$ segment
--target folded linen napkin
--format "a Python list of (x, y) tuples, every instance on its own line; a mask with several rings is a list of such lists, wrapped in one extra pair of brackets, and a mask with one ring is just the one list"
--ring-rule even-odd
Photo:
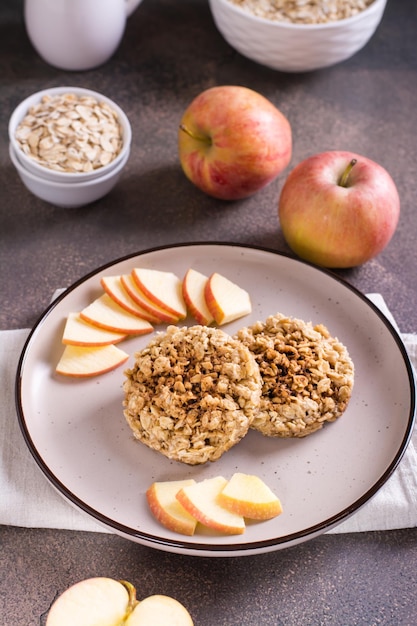
[[(0, 331), (0, 524), (31, 528), (57, 528), (88, 531), (109, 532), (92, 519), (69, 504), (60, 496), (43, 476), (25, 444), (18, 425), (14, 397), (15, 378), (19, 357), (30, 330)], [(417, 430), (415, 428), (413, 437), (401, 462), (394, 473), (372, 500), (346, 521), (329, 532), (340, 533), (413, 527), (417, 526)], [(417, 334), (401, 335), (414, 366), (417, 370)], [(367, 295), (395, 325), (395, 323), (380, 293)]]

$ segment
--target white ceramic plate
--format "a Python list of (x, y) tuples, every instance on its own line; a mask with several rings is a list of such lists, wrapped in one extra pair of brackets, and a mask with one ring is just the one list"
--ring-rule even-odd
[[(49, 307), (31, 333), (22, 354), (17, 375), (17, 403), (21, 428), (28, 447), (46, 477), (64, 498), (110, 530), (137, 542), (167, 551), (204, 556), (228, 556), (254, 554), (280, 549), (311, 539), (343, 521), (371, 498), (385, 482), (399, 463), (410, 438), (415, 412), (415, 385), (411, 366), (399, 336), (389, 322), (368, 299), (334, 275), (303, 262), (263, 249), (226, 244), (190, 244), (150, 250), (116, 261), (88, 275), (70, 288)], [(173, 271), (181, 277), (190, 266), (206, 274), (218, 271), (248, 290), (252, 299), (254, 314), (222, 328), (232, 334), (240, 327), (277, 312), (326, 325), (348, 348), (356, 369), (354, 390), (348, 409), (340, 419), (305, 439), (282, 439), (268, 438), (252, 431), (217, 462), (193, 467), (169, 460), (133, 439), (122, 412), (123, 367), (100, 377), (80, 381), (57, 376), (53, 370), (62, 352), (61, 337), (67, 313), (81, 309), (101, 293), (100, 276), (128, 272), (135, 266)], [(276, 492), (283, 504), (284, 513), (271, 521), (250, 524), (241, 536), (221, 536), (200, 532), (190, 539), (166, 530), (154, 520), (147, 507), (144, 493), (153, 481), (193, 477), (198, 480), (221, 474), (228, 479), (236, 470), (259, 475)], [(149, 336), (125, 342), (122, 347), (132, 355), (149, 341)]]

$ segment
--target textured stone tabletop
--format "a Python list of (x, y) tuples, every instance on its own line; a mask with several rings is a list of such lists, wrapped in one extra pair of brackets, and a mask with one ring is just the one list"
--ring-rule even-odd
[[(36, 55), (25, 33), (22, 0), (2, 0), (0, 8), (0, 295), (0, 329), (30, 328), (48, 304), (55, 288), (68, 286), (100, 265), (147, 248), (184, 242), (219, 241), (257, 245), (289, 253), (277, 221), (277, 203), (284, 176), (248, 200), (226, 204), (203, 195), (186, 180), (179, 165), (177, 151), (177, 125), (184, 109), (197, 93), (212, 85), (241, 84), (263, 93), (285, 113), (293, 128), (294, 147), (292, 166), (310, 154), (331, 149), (348, 149), (372, 158), (389, 170), (398, 187), (402, 206), (399, 226), (389, 246), (378, 257), (358, 268), (336, 272), (362, 292), (381, 292), (403, 333), (417, 332), (417, 219), (415, 213), (417, 193), (417, 57), (415, 43), (417, 32), (417, 6), (414, 0), (389, 0), (382, 23), (372, 40), (350, 60), (322, 71), (295, 75), (276, 72), (249, 61), (231, 49), (214, 27), (207, 0), (145, 0), (128, 21), (123, 41), (111, 61), (94, 70), (70, 73), (50, 67)], [(109, 534), (4, 527), (0, 529), (0, 621), (8, 626), (43, 626), (47, 610), (56, 595), (78, 579), (102, 574), (130, 580), (139, 588), (139, 596), (165, 592), (184, 602), (194, 617), (195, 626), (380, 626), (414, 626), (417, 622), (415, 587), (417, 583), (417, 529), (343, 535), (325, 535), (299, 546), (264, 555), (241, 558), (213, 559), (175, 555), (149, 549)], [(7, 124), (11, 111), (23, 98), (37, 90), (58, 85), (75, 85), (94, 89), (116, 100), (130, 117), (133, 133), (132, 155), (118, 185), (107, 197), (83, 209), (60, 210), (35, 198), (22, 185), (8, 158)]]

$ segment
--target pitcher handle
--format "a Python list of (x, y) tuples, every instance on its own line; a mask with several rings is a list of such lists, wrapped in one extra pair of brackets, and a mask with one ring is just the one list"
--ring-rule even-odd
[(126, 0), (126, 13), (127, 17), (129, 17), (137, 7), (140, 3), (143, 0)]

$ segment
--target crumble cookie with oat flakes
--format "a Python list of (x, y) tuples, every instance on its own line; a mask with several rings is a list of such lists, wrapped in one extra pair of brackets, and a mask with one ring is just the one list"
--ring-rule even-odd
[(189, 327), (168, 326), (166, 333), (160, 333), (141, 351), (135, 355), (136, 361), (134, 367), (125, 372), (124, 391), (124, 414), (135, 438), (171, 459), (194, 465), (216, 460), (245, 436), (258, 410), (262, 387), (262, 381), (258, 366), (252, 354), (241, 342), (219, 329), (197, 325)]
[(302, 437), (310, 434), (321, 428), (325, 422), (333, 422), (345, 411), (352, 393), (354, 377), (354, 366), (346, 348), (337, 338), (332, 337), (324, 325), (313, 326), (311, 322), (306, 322), (277, 313), (267, 318), (265, 322), (258, 322), (237, 332), (235, 336), (253, 353), (259, 366), (263, 382), (262, 394), (259, 411), (253, 422), (251, 427), (267, 436), (286, 437)]

